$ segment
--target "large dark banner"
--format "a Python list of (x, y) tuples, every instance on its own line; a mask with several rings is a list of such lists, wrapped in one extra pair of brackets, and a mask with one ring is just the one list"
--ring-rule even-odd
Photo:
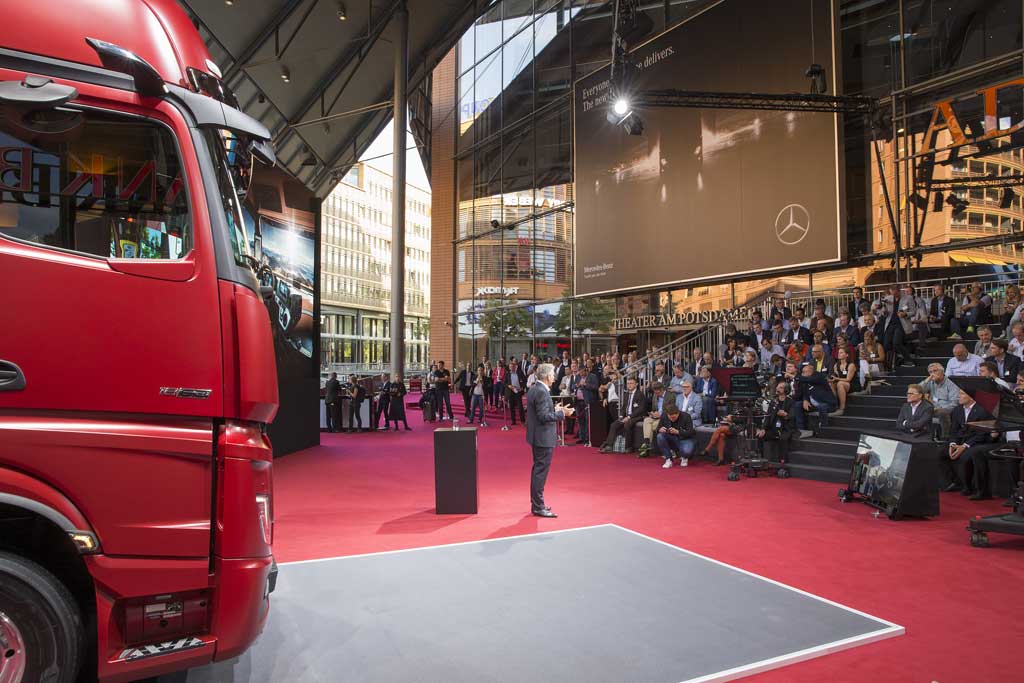
[(258, 262), (260, 284), (272, 292), (266, 301), (273, 331), (280, 400), (280, 408), (268, 431), (277, 457), (319, 443), (319, 284), (317, 251), (320, 203), (301, 183), (279, 169), (257, 168), (245, 205), (246, 230), (251, 252)]
[[(644, 126), (643, 135), (633, 135), (607, 118), (612, 106), (608, 66), (578, 81), (575, 88), (576, 294), (592, 294), (695, 281), (839, 261), (845, 256), (841, 214), (839, 117), (834, 114), (677, 108), (634, 109)], [(832, 0), (723, 0), (690, 20), (633, 50), (629, 87), (634, 92), (671, 88), (694, 91), (782, 93), (810, 92), (810, 80), (803, 75), (812, 61), (825, 69), (830, 94), (837, 93), (838, 67), (834, 47), (835, 14)]]

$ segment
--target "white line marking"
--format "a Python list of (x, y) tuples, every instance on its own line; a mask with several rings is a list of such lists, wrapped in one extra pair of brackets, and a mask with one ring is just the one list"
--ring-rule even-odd
[(432, 549), (444, 548), (506, 540), (549, 535), (607, 527), (615, 527), (615, 524), (607, 523), (588, 526), (508, 536), (436, 545), (350, 555), (278, 563), (278, 566), (283, 566), (367, 557), (404, 553)]

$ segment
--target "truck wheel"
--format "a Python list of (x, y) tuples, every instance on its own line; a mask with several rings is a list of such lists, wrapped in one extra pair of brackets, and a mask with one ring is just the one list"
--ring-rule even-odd
[(83, 655), (83, 625), (79, 609), (68, 589), (43, 567), (31, 561), (7, 552), (0, 552), (0, 681), (15, 683), (72, 683), (76, 679)]

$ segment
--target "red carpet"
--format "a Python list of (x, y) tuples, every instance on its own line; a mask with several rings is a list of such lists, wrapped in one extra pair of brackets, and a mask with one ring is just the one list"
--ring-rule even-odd
[[(955, 494), (943, 494), (941, 518), (892, 522), (861, 503), (840, 503), (836, 485), (768, 477), (727, 482), (724, 469), (705, 464), (663, 471), (659, 459), (639, 460), (627, 455), (600, 455), (595, 448), (569, 447), (556, 449), (545, 498), (561, 517), (550, 521), (529, 516), (529, 454), (522, 425), (504, 433), (496, 423), (479, 431), (481, 510), (477, 516), (436, 516), (433, 505), (432, 425), (423, 425), (419, 411), (408, 411), (412, 433), (322, 434), (322, 445), (275, 462), (276, 557), (282, 562), (452, 543), (612, 522), (905, 626), (907, 635), (751, 677), (750, 681), (828, 683), (897, 682), (973, 683), (1019, 679), (1020, 667), (1014, 656), (1021, 631), (1024, 584), (1024, 538), (991, 534), (992, 548), (971, 548), (964, 526), (970, 515), (1001, 513), (999, 503), (973, 503)], [(673, 581), (654, 567), (635, 567), (637, 581)]]

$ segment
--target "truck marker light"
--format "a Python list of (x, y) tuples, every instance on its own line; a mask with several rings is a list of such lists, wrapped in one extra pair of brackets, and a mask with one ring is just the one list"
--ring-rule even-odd
[(270, 505), (270, 496), (267, 494), (256, 494), (257, 514), (264, 542), (268, 545), (272, 545), (272, 519)]

